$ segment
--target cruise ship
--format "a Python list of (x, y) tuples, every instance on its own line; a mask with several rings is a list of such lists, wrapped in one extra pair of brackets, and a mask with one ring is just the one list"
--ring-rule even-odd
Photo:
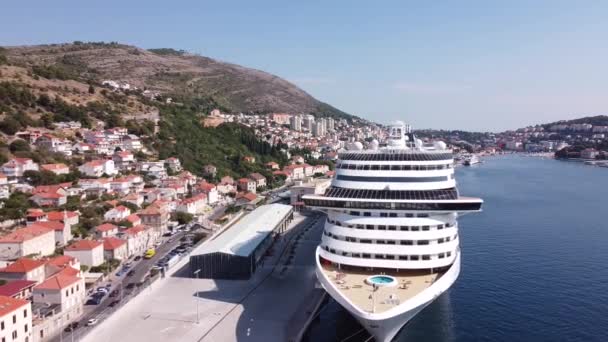
[(381, 145), (374, 139), (365, 150), (360, 142), (351, 143), (346, 150), (339, 153), (335, 176), (326, 192), (321, 195), (307, 195), (302, 197), (307, 207), (327, 213), (322, 240), (316, 251), (316, 271), (319, 282), (330, 295), (356, 318), (369, 333), (379, 342), (391, 341), (412, 318), (452, 286), (459, 274), (461, 258), (457, 219), (460, 214), (480, 211), (483, 202), (480, 198), (461, 197), (456, 187), (453, 155), (443, 142), (424, 144), (411, 133), (408, 125), (398, 122), (389, 126), (385, 141)]

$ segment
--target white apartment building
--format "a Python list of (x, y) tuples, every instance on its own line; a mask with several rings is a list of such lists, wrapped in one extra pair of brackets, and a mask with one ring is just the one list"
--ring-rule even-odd
[(54, 230), (48, 228), (37, 226), (27, 226), (29, 227), (20, 228), (4, 236), (0, 237), (0, 259), (8, 260), (15, 259), (28, 255), (32, 255), (36, 254), (42, 256), (52, 255), (55, 251), (55, 237)]
[(0, 296), (0, 341), (7, 342), (33, 342), (32, 333), (32, 317), (31, 304), (29, 301), (22, 299), (17, 299), (6, 296)]

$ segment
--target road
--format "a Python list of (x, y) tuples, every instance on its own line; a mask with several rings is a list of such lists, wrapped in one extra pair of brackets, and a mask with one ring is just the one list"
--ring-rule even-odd
[[(188, 233), (184, 231), (164, 240), (160, 246), (156, 250), (156, 254), (150, 259), (142, 259), (138, 262), (134, 262), (130, 270), (135, 271), (132, 276), (123, 275), (117, 278), (115, 270), (108, 281), (99, 284), (98, 286), (103, 286), (109, 282), (113, 283), (110, 292), (116, 289), (121, 289), (121, 295), (110, 299), (109, 295), (105, 296), (99, 305), (84, 305), (84, 312), (79, 321), (79, 326), (74, 332), (74, 340), (78, 340), (87, 329), (86, 324), (88, 320), (92, 318), (103, 319), (109, 315), (120, 306), (127, 302), (135, 292), (135, 289), (127, 290), (126, 288), (129, 283), (140, 283), (155, 263), (180, 244), (180, 239)], [(59, 342), (66, 338), (71, 341), (72, 337), (72, 332), (64, 332), (62, 327), (60, 334), (49, 341), (54, 342)], [(122, 300), (116, 307), (108, 306), (115, 300)]]

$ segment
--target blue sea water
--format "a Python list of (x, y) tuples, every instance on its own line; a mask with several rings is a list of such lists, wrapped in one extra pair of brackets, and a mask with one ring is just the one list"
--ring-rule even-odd
[[(483, 164), (459, 168), (456, 173), (460, 194), (484, 198), (485, 203), (481, 213), (462, 216), (459, 221), (462, 257), (461, 274), (454, 286), (412, 320), (396, 339), (401, 342), (426, 341), (608, 341), (608, 168), (588, 166), (581, 163), (519, 156), (486, 157)], [(310, 341), (326, 342), (343, 341), (367, 341), (369, 337), (346, 311), (331, 300), (310, 328), (308, 336)]]

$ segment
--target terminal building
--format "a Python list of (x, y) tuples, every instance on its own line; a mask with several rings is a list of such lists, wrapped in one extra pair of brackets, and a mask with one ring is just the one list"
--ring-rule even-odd
[(255, 272), (267, 250), (278, 236), (285, 231), (293, 217), (293, 206), (275, 203), (261, 206), (242, 218), (238, 222), (215, 238), (203, 244), (192, 253), (189, 263), (191, 276), (199, 278), (228, 279), (249, 279)]

